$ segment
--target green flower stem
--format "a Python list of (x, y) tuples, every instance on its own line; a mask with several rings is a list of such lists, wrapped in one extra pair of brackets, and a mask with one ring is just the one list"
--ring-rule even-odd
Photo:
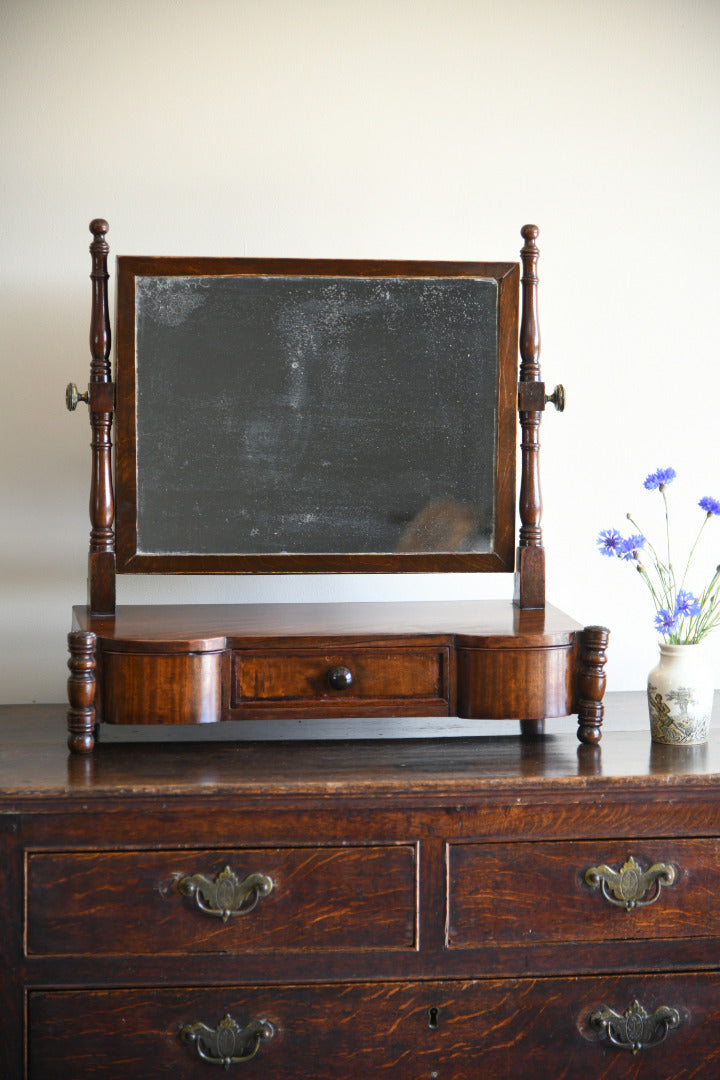
[(690, 551), (685, 568), (680, 588), (684, 588), (685, 581), (688, 573), (695, 550), (708, 520), (712, 515), (707, 513), (701, 524), (700, 528)]
[[(669, 597), (672, 591), (672, 580), (657, 552), (653, 545), (633, 517), (628, 513), (627, 518), (638, 532), (645, 536), (646, 548), (650, 554), (654, 568), (659, 580), (661, 591), (664, 597)], [(660, 602), (659, 607), (667, 606)], [(674, 607), (674, 598), (671, 605)]]
[(652, 580), (649, 575), (643, 564), (638, 561), (637, 564), (637, 569), (650, 590), (657, 613), (664, 605), (661, 597), (659, 597)]
[(669, 574), (670, 586), (668, 610), (674, 611), (678, 593), (678, 589), (675, 575), (674, 566), (671, 559), (670, 524), (669, 507), (665, 486), (661, 484), (660, 489), (662, 495), (665, 508), (666, 528), (667, 560), (667, 567)]
[(675, 608), (674, 583), (656, 550), (633, 517), (627, 515), (628, 522), (646, 537), (646, 548), (650, 554), (653, 568), (656, 574), (658, 583), (660, 583), (660, 597), (656, 592), (647, 571), (642, 574), (652, 593), (657, 612), (665, 606), (668, 610)]
[(660, 488), (665, 508), (666, 530), (667, 560), (667, 565), (671, 573), (674, 587), (675, 583), (674, 574), (672, 568), (670, 534), (669, 508), (665, 485), (661, 483)]
[(720, 590), (715, 590), (720, 580), (720, 567), (718, 567), (711, 581), (700, 596), (701, 613), (695, 617), (696, 621), (693, 634), (692, 643), (697, 643), (710, 633), (720, 622)]

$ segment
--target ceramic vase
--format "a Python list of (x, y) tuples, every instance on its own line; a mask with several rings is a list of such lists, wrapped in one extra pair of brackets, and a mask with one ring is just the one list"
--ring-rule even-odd
[(703, 645), (677, 644), (660, 644), (660, 658), (658, 664), (649, 672), (647, 687), (652, 740), (657, 743), (687, 745), (703, 743), (708, 740), (714, 692), (712, 668), (705, 661)]

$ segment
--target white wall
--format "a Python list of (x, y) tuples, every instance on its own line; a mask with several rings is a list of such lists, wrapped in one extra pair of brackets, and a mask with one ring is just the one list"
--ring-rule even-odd
[[(544, 418), (542, 463), (549, 600), (585, 622), (607, 623), (613, 633), (608, 673), (610, 689), (640, 689), (657, 653), (649, 600), (630, 569), (600, 558), (593, 550), (596, 532), (633, 510), (648, 520), (658, 500), (641, 490), (643, 477), (658, 466), (675, 466), (679, 522), (700, 523), (697, 497), (720, 494), (718, 439), (717, 193), (720, 170), (720, 4), (709, 0), (362, 0), (5, 0), (0, 63), (2, 124), (1, 451), (0, 694), (4, 702), (63, 699), (66, 640), (72, 603), (84, 602), (88, 524), (89, 429), (85, 410), (69, 415), (62, 402), (65, 382), (88, 380), (89, 219), (109, 218), (112, 253), (516, 259), (526, 221), (541, 225), (541, 312), (544, 378), (567, 385), (568, 411)], [(121, 601), (192, 599), (296, 600), (512, 594), (509, 578), (396, 578), (119, 579)], [(720, 562), (720, 522), (714, 521), (698, 565)]]

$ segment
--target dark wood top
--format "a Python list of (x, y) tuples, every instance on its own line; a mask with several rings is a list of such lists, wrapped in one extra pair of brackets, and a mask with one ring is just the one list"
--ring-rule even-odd
[(446, 637), (471, 646), (480, 638), (486, 648), (498, 642), (505, 648), (568, 643), (582, 626), (552, 606), (541, 609), (521, 609), (509, 601), (495, 600), (465, 601), (279, 604), (231, 604), (129, 605), (118, 607), (115, 616), (91, 616), (83, 605), (73, 609), (73, 628), (92, 631), (104, 639), (141, 641), (149, 644), (180, 645), (200, 650), (221, 649), (236, 642), (248, 645), (271, 638), (287, 644), (312, 637), (313, 646), (340, 636), (349, 641), (403, 638)]
[[(256, 798), (266, 794), (277, 798), (418, 800), (477, 797), (490, 791), (507, 793), (509, 798), (538, 788), (551, 796), (596, 786), (600, 789), (707, 789), (720, 783), (720, 695), (716, 698), (715, 727), (709, 744), (682, 749), (651, 744), (644, 693), (608, 694), (605, 735), (601, 746), (577, 745), (572, 717), (560, 722), (562, 733), (522, 739), (510, 721), (507, 735), (434, 738), (337, 739), (333, 738), (217, 741), (232, 728), (233, 736), (242, 724), (211, 725), (216, 741), (209, 741), (206, 729), (182, 729), (183, 739), (173, 730), (172, 741), (152, 742), (158, 730), (143, 731), (140, 742), (101, 742), (92, 756), (70, 755), (64, 741), (65, 709), (61, 704), (0, 706), (0, 811), (8, 812), (31, 801), (41, 811), (49, 798), (78, 802), (99, 797), (121, 797), (129, 794), (162, 797), (187, 796)], [(436, 730), (438, 721), (426, 718), (414, 732)], [(347, 735), (362, 731), (362, 721), (347, 722)], [(303, 734), (314, 734), (314, 722), (302, 722)]]

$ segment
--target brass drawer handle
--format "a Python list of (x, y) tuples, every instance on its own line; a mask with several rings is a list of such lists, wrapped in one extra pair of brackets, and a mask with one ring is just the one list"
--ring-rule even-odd
[(227, 1013), (214, 1030), (201, 1022), (186, 1024), (180, 1028), (179, 1037), (184, 1044), (194, 1047), (199, 1058), (210, 1064), (221, 1065), (227, 1070), (231, 1065), (248, 1061), (256, 1055), (262, 1043), (272, 1038), (274, 1034), (274, 1029), (271, 1023), (265, 1020), (254, 1020), (241, 1029), (237, 1022)]
[(241, 882), (227, 865), (217, 876), (214, 881), (199, 873), (182, 877), (178, 883), (178, 888), (182, 895), (195, 898), (198, 909), (205, 914), (221, 918), (226, 923), (229, 917), (249, 913), (254, 909), (261, 898), (267, 896), (272, 891), (274, 883), (270, 877), (263, 873), (252, 873)]
[[(586, 883), (591, 887), (600, 889), (604, 898), (612, 905), (623, 907), (628, 911), (636, 907), (648, 906), (658, 900), (663, 885), (670, 886), (676, 881), (676, 869), (670, 864), (656, 863), (644, 871), (634, 858), (630, 857), (618, 871), (604, 864), (586, 869), (584, 877)], [(652, 890), (649, 896), (644, 895)]]
[(680, 1014), (676, 1009), (666, 1006), (659, 1007), (651, 1015), (638, 1003), (635, 999), (622, 1016), (604, 1004), (589, 1015), (589, 1027), (602, 1033), (610, 1043), (619, 1048), (629, 1050), (634, 1054), (663, 1042), (671, 1030), (678, 1027), (680, 1023)]

